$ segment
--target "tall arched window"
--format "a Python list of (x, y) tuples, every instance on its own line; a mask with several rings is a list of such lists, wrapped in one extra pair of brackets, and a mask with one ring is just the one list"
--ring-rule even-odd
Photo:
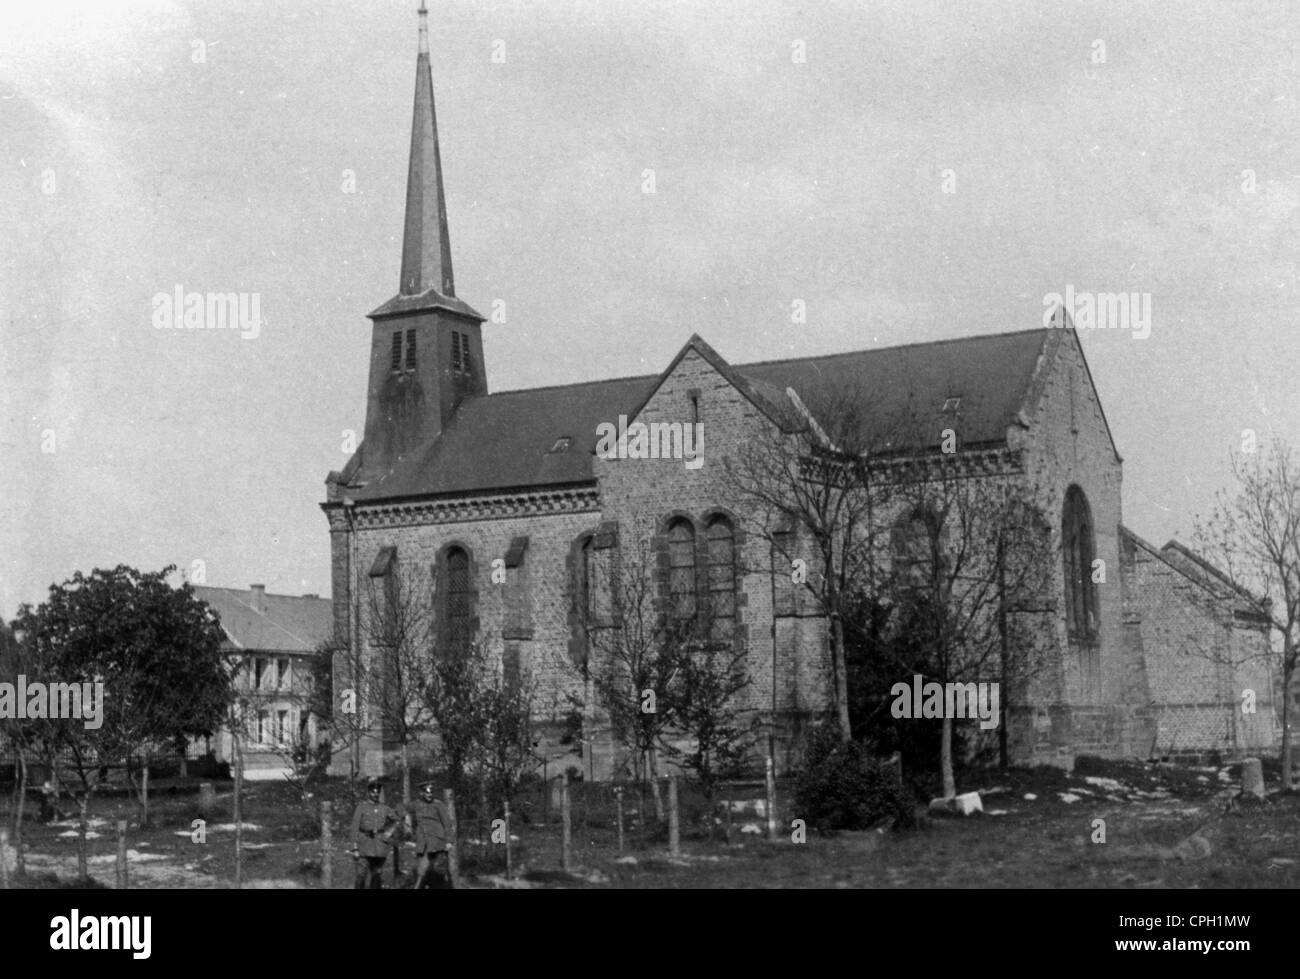
[(680, 619), (693, 619), (697, 612), (695, 553), (695, 536), (693, 524), (685, 519), (678, 519), (669, 527), (668, 538), (669, 568), (669, 589), (674, 617)]
[(1067, 627), (1070, 638), (1092, 640), (1096, 638), (1098, 625), (1098, 599), (1096, 586), (1092, 577), (1095, 548), (1090, 510), (1084, 492), (1076, 485), (1072, 485), (1066, 493), (1062, 522), (1062, 538)]
[(443, 647), (448, 655), (464, 655), (468, 653), (472, 637), (471, 623), (472, 617), (472, 583), (470, 579), (469, 556), (462, 547), (452, 547), (445, 553), (446, 581)]
[(918, 505), (901, 516), (891, 529), (891, 544), (894, 572), (900, 582), (915, 587), (946, 587), (950, 566), (948, 529), (939, 514), (927, 507)]
[(736, 565), (733, 528), (729, 520), (722, 515), (712, 518), (707, 528), (710, 612), (710, 624), (712, 639), (723, 642), (730, 641), (734, 635), (736, 615), (735, 599)]

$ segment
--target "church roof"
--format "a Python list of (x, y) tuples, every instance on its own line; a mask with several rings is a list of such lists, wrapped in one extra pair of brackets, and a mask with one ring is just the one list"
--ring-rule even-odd
[(695, 349), (775, 422), (787, 428), (794, 414), (787, 390), (793, 389), (815, 418), (834, 407), (835, 400), (846, 395), (867, 409), (862, 413), (875, 430), (866, 434), (878, 451), (901, 450), (939, 442), (943, 428), (954, 427), (963, 446), (995, 445), (1005, 441), (1007, 427), (1014, 424), (1031, 387), (1050, 330), (1038, 329), (836, 354), (731, 366), (698, 337), (693, 337), (663, 374), (505, 392), (464, 400), (438, 439), (403, 458), (388, 472), (348, 492), (356, 501), (564, 486), (592, 482), (597, 425), (628, 415), (630, 421), (689, 349)]

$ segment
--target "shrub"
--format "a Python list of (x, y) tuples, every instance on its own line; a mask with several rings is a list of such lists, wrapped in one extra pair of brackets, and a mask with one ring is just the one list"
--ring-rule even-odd
[(834, 726), (824, 726), (814, 733), (794, 789), (795, 814), (818, 832), (866, 829), (888, 821), (896, 828), (913, 828), (916, 824), (915, 801), (909, 790), (898, 782), (896, 769), (872, 757), (865, 746), (857, 742), (841, 742)]

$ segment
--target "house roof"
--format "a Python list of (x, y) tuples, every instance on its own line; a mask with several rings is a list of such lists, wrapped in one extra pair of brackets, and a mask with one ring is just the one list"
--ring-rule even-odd
[(230, 647), (238, 650), (297, 653), (311, 653), (333, 633), (332, 607), (330, 600), (312, 596), (295, 596), (264, 594), (261, 601), (264, 611), (258, 611), (253, 590), (194, 586), (195, 596), (209, 605), (218, 616)]
[[(390, 471), (347, 493), (358, 501), (550, 487), (593, 482), (597, 426), (626, 414), (631, 420), (689, 349), (695, 350), (775, 422), (788, 428), (798, 416), (786, 391), (793, 390), (815, 418), (835, 410), (837, 400), (847, 396), (858, 408), (866, 426), (863, 443), (879, 451), (903, 450), (938, 444), (944, 428), (955, 427), (962, 445), (1001, 444), (1028, 397), (1050, 331), (1042, 328), (845, 353), (732, 366), (695, 335), (662, 374), (505, 392), (464, 400), (440, 437), (400, 460)], [(943, 411), (949, 398), (961, 399), (954, 409)], [(569, 438), (568, 447), (555, 451), (557, 439)], [(344, 477), (358, 470), (350, 463)]]

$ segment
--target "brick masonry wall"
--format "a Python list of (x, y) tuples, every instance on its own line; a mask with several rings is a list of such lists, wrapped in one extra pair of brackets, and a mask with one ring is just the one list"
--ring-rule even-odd
[[(1118, 531), (1122, 521), (1122, 468), (1111, 442), (1102, 411), (1074, 331), (1054, 330), (1048, 332), (1039, 398), (1031, 413), (1027, 432), (1013, 427), (1009, 440), (1025, 448), (1027, 478), (1051, 527), (1053, 557), (1049, 590), (1057, 608), (1046, 623), (1054, 662), (1033, 682), (1035, 760), (1071, 763), (1070, 756), (1080, 751), (1122, 756), (1136, 752), (1145, 721), (1137, 711), (1146, 704), (1142, 663), (1125, 640)], [(1071, 485), (1078, 485), (1086, 496), (1091, 515), (1096, 557), (1104, 562), (1105, 581), (1097, 584), (1099, 689), (1089, 684), (1085, 668), (1086, 650), (1071, 642), (1066, 630), (1065, 581), (1062, 558), (1062, 519), (1065, 494)]]
[[(1161, 756), (1213, 752), (1232, 757), (1273, 746), (1274, 704), (1266, 663), (1249, 661), (1268, 650), (1266, 634), (1233, 619), (1230, 609), (1218, 603), (1199, 585), (1136, 541), (1125, 539), (1126, 613), (1138, 630), (1149, 680), (1153, 715), (1157, 728), (1154, 739), (1155, 753)], [(1257, 710), (1253, 715), (1241, 713), (1244, 690), (1254, 690)]]
[(737, 626), (748, 651), (748, 667), (752, 682), (745, 696), (745, 708), (770, 714), (775, 683), (778, 710), (824, 711), (829, 703), (829, 657), (824, 620), (816, 617), (781, 618), (777, 634), (777, 653), (774, 667), (772, 635), (773, 591), (771, 550), (726, 470), (727, 462), (737, 465), (739, 448), (769, 434), (771, 421), (696, 351), (690, 349), (632, 422), (691, 424), (693, 394), (698, 400), (699, 421), (703, 427), (703, 466), (690, 471), (680, 459), (596, 459), (596, 469), (604, 512), (619, 523), (622, 549), (660, 542), (670, 516), (686, 516), (694, 523), (697, 545), (697, 579), (705, 578), (705, 530), (707, 518), (718, 513), (730, 515), (737, 530), (737, 566), (742, 572), (737, 595)]

